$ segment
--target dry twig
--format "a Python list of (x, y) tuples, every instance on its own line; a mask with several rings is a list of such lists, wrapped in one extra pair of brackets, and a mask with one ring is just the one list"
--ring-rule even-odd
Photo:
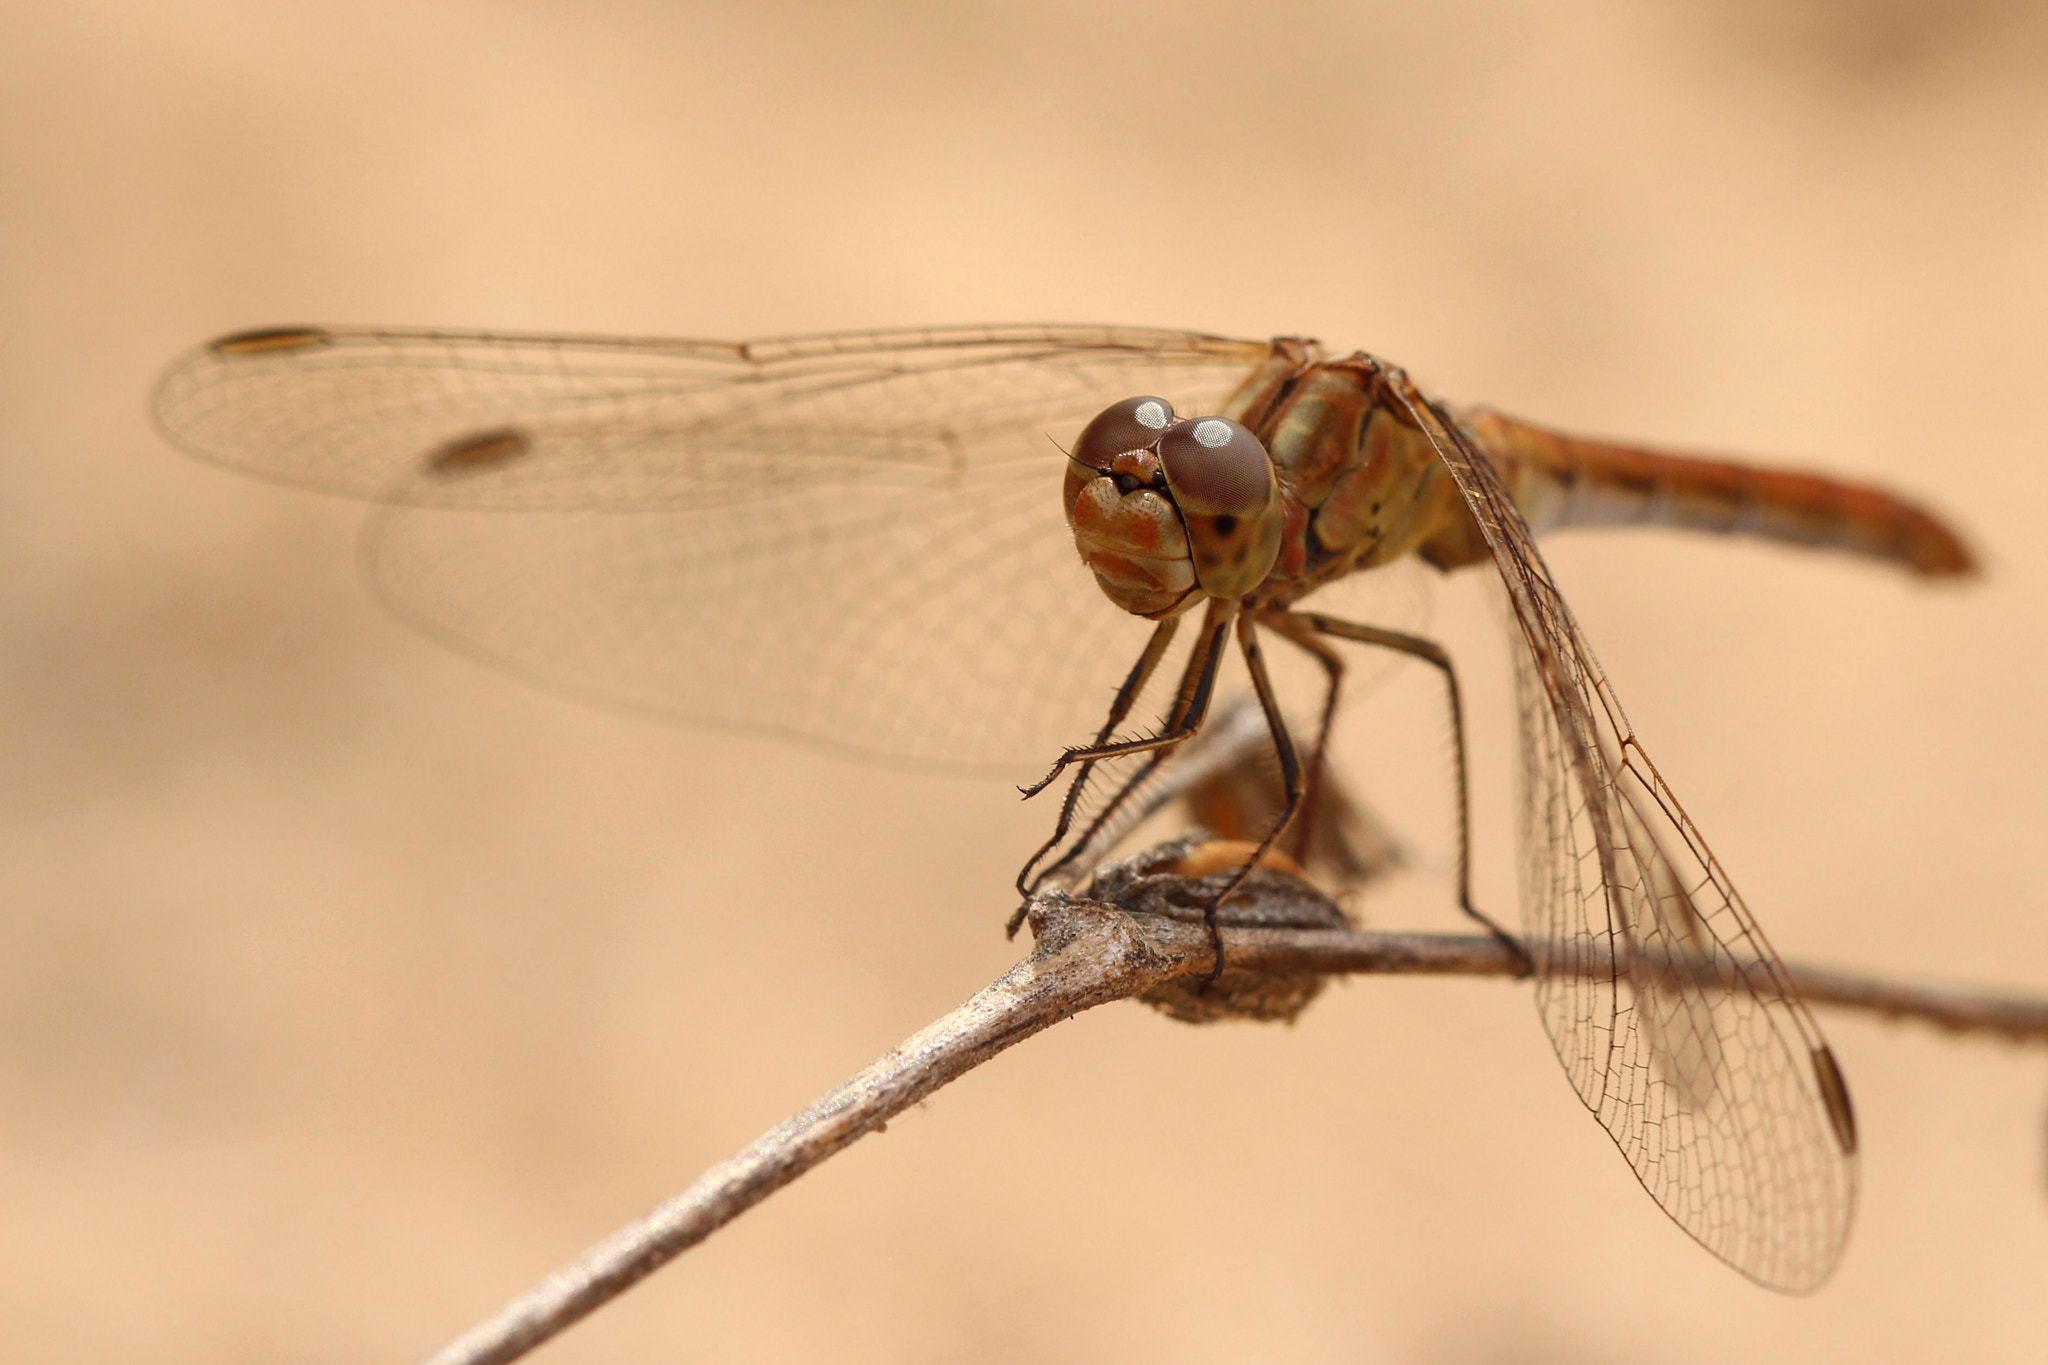
[[(1358, 973), (1513, 976), (1516, 965), (1503, 945), (1489, 935), (1387, 933), (1352, 929), (1321, 894), (1290, 877), (1261, 870), (1246, 883), (1244, 903), (1230, 906), (1224, 935), (1229, 969), (1213, 986), (1198, 985), (1211, 965), (1211, 939), (1202, 922), (1203, 881), (1170, 875), (1196, 843), (1182, 839), (1105, 869), (1091, 890), (1117, 903), (1051, 892), (1034, 899), (1030, 914), (1035, 950), (1003, 977), (845, 1083), (701, 1177), (692, 1187), (598, 1244), (431, 1357), (428, 1365), (487, 1365), (514, 1360), (607, 1302), (762, 1199), (917, 1102), (1013, 1045), (1079, 1012), (1112, 1000), (1138, 996), (1181, 1018), (1292, 1017), (1330, 975)], [(1808, 1002), (1922, 1020), (1952, 1031), (1990, 1031), (2017, 1040), (2048, 1041), (2048, 1001), (1949, 987), (1886, 982), (1828, 969), (1793, 966), (1792, 973)]]

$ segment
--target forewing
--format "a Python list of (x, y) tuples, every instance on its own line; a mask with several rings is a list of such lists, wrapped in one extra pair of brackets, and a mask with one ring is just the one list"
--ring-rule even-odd
[(1188, 333), (1078, 326), (847, 334), (743, 343), (301, 329), (226, 339), (186, 356), (162, 382), (156, 411), (172, 439), (197, 455), (250, 472), (377, 501), (364, 552), (379, 589), (401, 614), (472, 652), (557, 689), (702, 722), (773, 732), (859, 753), (939, 768), (1025, 771), (1089, 734), (1148, 629), (1107, 604), (1077, 560), (1060, 509), (1061, 449), (1102, 406), (1137, 392), (1160, 394), (1189, 414), (1216, 409), (1268, 346)]
[(1853, 1214), (1856, 1184), (1854, 1123), (1839, 1071), (1783, 967), (1710, 851), (1646, 756), (1499, 477), (1483, 455), (1398, 372), (1389, 372), (1389, 388), (1430, 438), (1455, 479), (1501, 573), (1518, 631), (1517, 674), (1522, 740), (1522, 899), (1540, 1014), (1572, 1082), (1655, 1199), (1688, 1233), (1737, 1270), (1772, 1288), (1806, 1293), (1827, 1280), (1839, 1259)]

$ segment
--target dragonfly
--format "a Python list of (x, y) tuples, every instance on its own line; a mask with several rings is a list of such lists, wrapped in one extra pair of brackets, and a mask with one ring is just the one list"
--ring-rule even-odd
[[(1310, 798), (1347, 664), (1337, 645), (1369, 645), (1424, 659), (1444, 676), (1458, 735), (1459, 901), (1471, 913), (1466, 767), (1454, 667), (1432, 640), (1313, 609), (1344, 585), (1417, 560), (1440, 571), (1490, 563), (1507, 598), (1518, 698), (1521, 937), (1541, 1020), (1572, 1085), (1664, 1212), (1711, 1253), (1761, 1285), (1798, 1294), (1819, 1288), (1840, 1261), (1857, 1199), (1856, 1122), (1840, 1067), (1753, 916), (1646, 753), (1537, 547), (1537, 535), (1569, 526), (1649, 524), (1753, 536), (1870, 556), (1932, 578), (1970, 573), (1970, 552), (1935, 516), (1892, 494), (1827, 478), (1588, 440), (1429, 396), (1397, 365), (1301, 339), (1250, 340), (1171, 330), (1057, 325), (866, 331), (737, 342), (306, 326), (238, 332), (176, 360), (154, 395), (160, 428), (185, 451), (241, 472), (367, 500), (366, 575), (397, 613), (456, 646), (559, 691), (695, 722), (774, 734), (885, 762), (952, 772), (1074, 771), (1057, 830), (1019, 885), (1042, 884), (1098, 764), (1142, 763), (1093, 822), (1202, 723), (1232, 639), (1267, 715), (1290, 813)], [(1322, 677), (1322, 709), (1305, 762), (1274, 697), (1261, 640), (1297, 648)], [(1135, 738), (1120, 735), (1183, 622), (1199, 622), (1162, 723)]]

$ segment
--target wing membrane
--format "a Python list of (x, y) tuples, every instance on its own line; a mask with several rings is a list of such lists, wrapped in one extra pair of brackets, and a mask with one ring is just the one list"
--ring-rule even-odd
[[(874, 332), (735, 342), (357, 329), (305, 329), (245, 335), (288, 339), (256, 344), (232, 336), (195, 350), (176, 363), (158, 387), (155, 410), (168, 436), (191, 453), (253, 474), (354, 496), (440, 506), (504, 509), (698, 507), (770, 497), (792, 483), (883, 472), (905, 479), (1048, 453), (1037, 418), (1068, 419), (1114, 385), (1105, 377), (1122, 372), (1170, 378), (1241, 371), (1266, 353), (1267, 345), (1180, 332), (1069, 326)], [(521, 457), (483, 471), (425, 478), (431, 454), (479, 433), (511, 430), (527, 438)]]
[(1854, 1128), (1832, 1056), (1769, 944), (1725, 874), (1647, 757), (1533, 542), (1533, 537), (1490, 462), (1398, 372), (1388, 373), (1391, 387), (1450, 469), (1501, 573), (1517, 628), (1517, 690), (1521, 719), (1522, 896), (1540, 1014), (1574, 1087), (1623, 1152), (1645, 1187), (1682, 1228), (1735, 1269), (1773, 1288), (1805, 1293), (1824, 1283), (1840, 1258), (1855, 1203)]
[(1061, 449), (1102, 406), (1137, 392), (1158, 393), (1189, 414), (1215, 410), (1269, 346), (1184, 332), (1094, 327), (1014, 327), (844, 334), (744, 342), (634, 340), (380, 330), (303, 330), (225, 339), (181, 359), (157, 391), (160, 424), (187, 451), (246, 472), (375, 501), (364, 557), (380, 591), (399, 613), (467, 650), (559, 690), (713, 724), (767, 731), (926, 767), (1023, 773), (1090, 732), (1147, 629), (1105, 602), (1076, 558), (1059, 509)]
[[(194, 454), (250, 473), (375, 501), (364, 560), (398, 612), (476, 654), (559, 689), (714, 724), (761, 730), (929, 767), (1021, 771), (1090, 732), (1148, 628), (1107, 605), (1075, 558), (1058, 508), (1059, 446), (1111, 400), (1155, 392), (1189, 415), (1216, 409), (1269, 347), (1193, 333), (1092, 327), (1015, 327), (842, 334), (740, 342), (306, 328), (225, 339), (181, 359), (158, 388), (157, 416), (170, 438)], [(1452, 472), (1499, 568), (1517, 624), (1522, 745), (1523, 899), (1541, 1016), (1572, 1082), (1665, 1211), (1711, 1251), (1759, 1282), (1798, 1292), (1819, 1286), (1838, 1260), (1855, 1203), (1854, 1127), (1832, 1058), (1749, 912), (1647, 758), (1494, 469), (1403, 376), (1387, 382)]]

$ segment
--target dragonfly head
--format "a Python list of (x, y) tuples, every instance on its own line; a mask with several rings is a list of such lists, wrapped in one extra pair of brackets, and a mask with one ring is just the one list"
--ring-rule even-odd
[(1251, 591), (1269, 575), (1280, 551), (1282, 524), (1281, 492), (1271, 459), (1255, 434), (1226, 417), (1177, 418), (1167, 400), (1143, 395), (1114, 404), (1089, 422), (1071, 450), (1063, 502), (1079, 551), (1107, 595), (1123, 609), (1157, 619), (1180, 612), (1198, 596), (1235, 599)]

